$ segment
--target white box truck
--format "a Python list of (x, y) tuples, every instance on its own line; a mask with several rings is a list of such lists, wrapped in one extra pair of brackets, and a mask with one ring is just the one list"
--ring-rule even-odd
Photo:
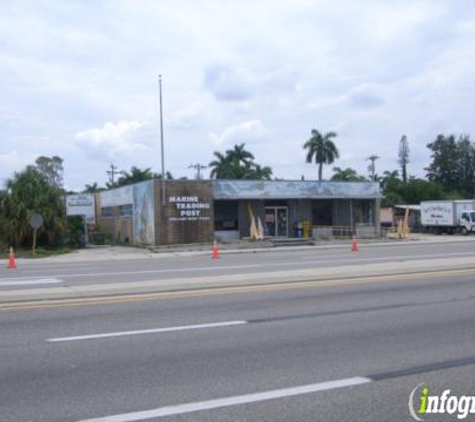
[(465, 235), (471, 232), (475, 232), (475, 218), (474, 201), (470, 200), (447, 200), (445, 201), (427, 201), (421, 202), (421, 225), (438, 234), (443, 233), (447, 233), (452, 234), (459, 231)]

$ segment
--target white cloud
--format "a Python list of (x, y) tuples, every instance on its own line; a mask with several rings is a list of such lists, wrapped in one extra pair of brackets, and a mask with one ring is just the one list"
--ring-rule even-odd
[(196, 101), (189, 104), (188, 106), (173, 113), (171, 117), (165, 121), (168, 127), (172, 129), (191, 129), (199, 125), (202, 121), (205, 115), (205, 107), (203, 103), (198, 101)]
[(210, 133), (210, 138), (213, 143), (218, 146), (231, 146), (232, 144), (243, 143), (250, 143), (254, 141), (263, 140), (268, 136), (270, 132), (259, 119), (246, 121), (227, 128), (220, 134)]
[(216, 99), (226, 101), (239, 101), (251, 98), (254, 94), (254, 81), (248, 69), (230, 64), (216, 63), (206, 66), (204, 73), (204, 87), (210, 91)]
[(13, 172), (20, 171), (24, 169), (28, 164), (33, 164), (36, 157), (29, 153), (22, 153), (17, 150), (13, 150), (6, 153), (0, 153), (0, 189), (6, 180), (12, 176)]
[(348, 97), (350, 104), (359, 107), (365, 108), (369, 108), (376, 107), (382, 105), (385, 101), (384, 95), (382, 93), (382, 88), (373, 84), (362, 84), (352, 89)]
[[(200, 2), (106, 1), (84, 2), (30, 1), (18, 0), (3, 8), (0, 18), (0, 142), (0, 176), (25, 166), (39, 155), (60, 154), (65, 160), (65, 182), (72, 187), (103, 180), (108, 159), (124, 170), (132, 166), (159, 168), (158, 73), (163, 74), (166, 164), (178, 178), (193, 159), (208, 163), (215, 147), (250, 142), (252, 152), (264, 157), (280, 177), (296, 177), (316, 170), (305, 163), (302, 147), (312, 128), (337, 131), (342, 158), (335, 165), (350, 166), (366, 173), (366, 157), (373, 152), (381, 156), (377, 172), (397, 167), (397, 144), (403, 131), (411, 141), (411, 171), (421, 174), (430, 157), (425, 146), (440, 131), (475, 132), (471, 109), (475, 72), (475, 3), (458, 0), (401, 0), (396, 2), (362, 1), (295, 0), (250, 2), (205, 0)], [(22, 161), (26, 153), (36, 155)]]
[(79, 132), (75, 135), (76, 145), (84, 151), (88, 157), (95, 159), (113, 158), (119, 155), (126, 154), (136, 151), (148, 148), (144, 143), (136, 139), (137, 132), (146, 125), (133, 121), (120, 121), (115, 123), (111, 122), (107, 122), (102, 128), (94, 128)]

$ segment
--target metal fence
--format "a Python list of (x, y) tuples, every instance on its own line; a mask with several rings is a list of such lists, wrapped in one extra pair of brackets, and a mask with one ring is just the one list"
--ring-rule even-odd
[(394, 228), (387, 228), (366, 224), (359, 224), (352, 227), (350, 226), (312, 226), (312, 237), (318, 239), (350, 239), (354, 236), (360, 239), (369, 239), (374, 238), (389, 237), (391, 232), (392, 233), (396, 232)]

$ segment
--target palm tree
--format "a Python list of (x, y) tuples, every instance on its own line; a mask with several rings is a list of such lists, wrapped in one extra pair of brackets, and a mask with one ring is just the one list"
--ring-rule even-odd
[(62, 190), (50, 181), (33, 166), (28, 166), (25, 170), (19, 173), (15, 173), (12, 179), (8, 180), (6, 186), (6, 191), (1, 195), (0, 218), (6, 224), (3, 226), (8, 234), (8, 240), (18, 246), (24, 243), (27, 238), (31, 236), (30, 218), (33, 213), (38, 213), (42, 215), (44, 219), (43, 230), (45, 230), (48, 238), (48, 243), (65, 229), (65, 215), (63, 194)]
[[(171, 172), (167, 171), (165, 173), (165, 180), (173, 180), (173, 176), (172, 176)], [(162, 174), (160, 173), (154, 173), (153, 176), (153, 178), (162, 180)], [(179, 178), (182, 179), (184, 178)]]
[(401, 179), (399, 178), (399, 174), (398, 170), (395, 170), (391, 171), (384, 171), (383, 176), (380, 181), (383, 192), (387, 190), (392, 190), (396, 189), (400, 187), (402, 183)]
[(332, 164), (335, 160), (339, 158), (339, 152), (332, 139), (336, 138), (337, 133), (333, 132), (321, 133), (316, 129), (312, 129), (311, 133), (311, 137), (302, 147), (307, 150), (306, 162), (311, 163), (313, 159), (319, 167), (318, 174), (318, 180), (322, 181), (322, 174), (323, 164)]
[(232, 163), (230, 157), (229, 159), (229, 154), (224, 155), (217, 151), (215, 151), (213, 155), (217, 158), (211, 162), (207, 165), (211, 168), (210, 177), (219, 179), (228, 178), (232, 178)]
[(104, 189), (99, 187), (97, 182), (95, 182), (91, 185), (87, 184), (86, 183), (84, 193), (94, 193), (102, 191)]
[(260, 165), (256, 164), (254, 169), (255, 175), (255, 179), (260, 180), (271, 180), (272, 173), (272, 169), (270, 167), (266, 166), (261, 167)]
[(210, 177), (218, 179), (236, 179), (259, 180), (270, 180), (272, 173), (272, 169), (267, 166), (261, 166), (255, 163), (253, 154), (246, 150), (245, 149), (245, 144), (243, 143), (239, 145), (235, 145), (232, 149), (227, 150), (224, 155), (218, 151), (214, 152), (215, 159), (207, 165), (211, 168)]
[(331, 179), (333, 181), (363, 181), (367, 179), (363, 176), (359, 175), (358, 174), (354, 169), (350, 168), (343, 169), (339, 167), (335, 167), (333, 168), (334, 174)]
[(125, 171), (121, 172), (122, 176), (118, 179), (118, 186), (123, 186), (132, 184), (147, 180), (153, 179), (153, 173), (151, 172), (151, 168), (147, 168), (143, 170), (133, 166), (131, 169), (130, 173)]
[(242, 164), (243, 165), (250, 164), (254, 158), (253, 154), (246, 150), (245, 149), (245, 143), (243, 143), (239, 145), (235, 145), (233, 149), (225, 151), (227, 155), (231, 161), (235, 161), (238, 165)]

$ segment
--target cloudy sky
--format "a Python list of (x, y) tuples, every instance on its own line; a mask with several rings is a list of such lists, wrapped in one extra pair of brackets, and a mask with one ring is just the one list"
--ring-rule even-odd
[[(426, 145), (439, 133), (475, 133), (474, 103), (475, 93), (475, 2), (451, 0), (444, 1), (294, 0), (213, 1), (199, 0), (137, 1), (0, 0), (0, 182), (41, 155), (58, 155), (64, 158), (66, 188), (82, 190), (86, 183), (106, 183), (106, 170), (111, 161), (122, 171), (134, 166), (159, 170), (158, 74), (163, 74), (166, 165), (173, 175), (193, 177), (192, 163), (208, 164), (214, 152), (244, 142), (260, 164), (272, 166), (276, 177), (293, 179), (316, 178), (317, 167), (306, 163), (302, 146), (313, 129), (338, 132), (337, 145), (342, 156), (334, 165), (353, 168), (366, 175), (369, 155), (378, 154), (377, 171), (397, 169), (397, 146), (403, 132), (407, 135), (411, 151), (409, 173), (422, 177), (430, 159)], [(323, 176), (331, 177), (331, 167), (326, 167)]]

